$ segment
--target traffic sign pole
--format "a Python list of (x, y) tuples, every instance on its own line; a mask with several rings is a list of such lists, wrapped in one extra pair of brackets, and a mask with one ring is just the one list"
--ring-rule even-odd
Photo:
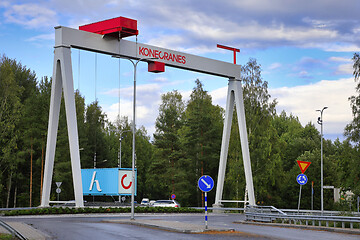
[(299, 174), (297, 177), (297, 181), (300, 186), (299, 196), (298, 205), (298, 213), (300, 208), (301, 193), (302, 185), (305, 185), (307, 183), (308, 179), (306, 175), (304, 174)]
[(205, 229), (208, 229), (208, 222), (207, 219), (208, 221), (207, 216), (207, 192), (205, 192)]
[(299, 197), (298, 204), (298, 214), (299, 212), (300, 207), (301, 195), (302, 185), (300, 185)]
[(207, 175), (204, 175), (200, 177), (198, 181), (198, 186), (201, 191), (204, 192), (205, 198), (205, 229), (208, 229), (208, 225), (207, 208), (207, 192), (211, 191), (213, 189), (214, 185), (214, 181), (211, 177)]

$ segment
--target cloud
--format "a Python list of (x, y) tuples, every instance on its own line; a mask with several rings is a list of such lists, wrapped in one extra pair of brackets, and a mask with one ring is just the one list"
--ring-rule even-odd
[(340, 64), (337, 69), (334, 73), (336, 75), (340, 75), (344, 74), (351, 75), (353, 74), (353, 65), (352, 63), (348, 63), (346, 64)]
[(349, 63), (353, 61), (349, 58), (341, 57), (331, 57), (330, 56), (329, 61), (338, 62), (349, 62)]
[(300, 122), (305, 125), (309, 122), (315, 123), (318, 116), (318, 113), (314, 110), (321, 109), (325, 106), (329, 107), (324, 114), (324, 125), (328, 134), (336, 134), (340, 137), (342, 135), (344, 128), (352, 119), (352, 115), (348, 99), (350, 96), (355, 94), (355, 84), (353, 78), (348, 78), (346, 79), (340, 79), (336, 81), (330, 81), (324, 80), (314, 84), (292, 87), (286, 87), (271, 89), (269, 91), (272, 97), (277, 99), (278, 103), (276, 108), (278, 112), (284, 110), (289, 114), (291, 113), (299, 117)]
[(53, 33), (49, 34), (41, 34), (36, 36), (30, 37), (32, 38), (27, 39), (27, 41), (31, 42), (46, 41), (50, 41), (48, 40), (54, 41), (55, 39), (55, 34)]
[(8, 1), (4, 1), (4, 0), (0, 2), (0, 7), (6, 7), (10, 6), (10, 2)]
[(279, 68), (282, 67), (282, 64), (278, 62), (274, 62), (276, 63), (272, 63), (268, 68), (270, 70), (274, 70)]
[(227, 97), (228, 87), (221, 87), (223, 88), (216, 89), (208, 93), (212, 96), (212, 100), (214, 105), (218, 105), (224, 108), (225, 110), (226, 106), (226, 101)]
[[(136, 122), (137, 126), (144, 126), (148, 130), (148, 134), (152, 135), (155, 130), (154, 127), (155, 121), (158, 115), (158, 109), (161, 102), (161, 97), (162, 93), (161, 89), (161, 85), (157, 84), (143, 84), (137, 86), (136, 111)], [(129, 87), (127, 88), (122, 88), (120, 92), (121, 96), (120, 105), (120, 111), (121, 116), (127, 116), (131, 122), (133, 118), (133, 87)], [(114, 122), (118, 116), (119, 106), (118, 102), (106, 107), (105, 105), (104, 109), (110, 121)], [(113, 89), (102, 94), (113, 96), (118, 96), (118, 89)]]
[(49, 27), (53, 27), (57, 22), (56, 12), (42, 5), (31, 3), (27, 4), (12, 5), (8, 7), (4, 13), (5, 21), (9, 23), (13, 23), (24, 26), (25, 28), (32, 29), (39, 29)]
[(308, 2), (296, 1), (290, 1), (286, 2), (278, 0), (271, 1), (261, 0), (254, 1), (250, 0), (239, 1), (227, 0), (221, 1), (207, 0), (191, 1), (187, 0), (172, 2), (161, 0), (146, 1), (140, 3), (130, 0), (105, 0), (100, 2), (95, 0), (81, 1), (62, 0), (64, 1), (43, 1), (41, 5), (37, 3), (15, 4), (11, 6), (7, 1), (1, 3), (6, 9), (4, 15), (7, 22), (19, 24), (31, 29), (53, 26), (60, 24), (73, 27), (87, 23), (118, 16), (122, 13), (126, 17), (137, 19), (140, 32), (139, 38), (146, 39), (148, 43), (164, 47), (199, 54), (215, 52), (217, 43), (229, 44), (246, 48), (264, 48), (275, 46), (315, 47), (328, 51), (360, 51), (360, 31), (357, 7), (358, 0), (345, 0), (341, 2), (330, 0), (313, 0), (310, 8)]
[[(333, 81), (324, 80), (314, 84), (292, 87), (272, 88), (268, 90), (274, 100), (276, 98), (278, 103), (276, 107), (278, 114), (284, 110), (288, 115), (291, 113), (299, 118), (300, 122), (304, 126), (310, 122), (312, 122), (319, 130), (319, 126), (315, 123), (318, 117), (318, 112), (315, 111), (325, 106), (329, 107), (324, 113), (324, 134), (326, 134), (337, 137), (342, 137), (345, 126), (352, 121), (352, 113), (348, 99), (350, 96), (355, 94), (355, 81), (351, 78), (346, 78)], [(223, 87), (209, 92), (213, 100), (213, 104), (217, 104), (224, 108), (226, 107), (227, 87)]]
[(332, 52), (356, 52), (360, 51), (360, 46), (359, 46), (355, 43), (326, 43), (326, 42), (322, 44), (320, 43), (312, 44), (308, 44), (304, 46), (311, 47), (322, 49), (325, 51)]
[[(359, 48), (359, 26), (358, 14), (354, 7), (350, 9), (343, 4), (335, 1), (314, 0), (309, 8), (309, 3), (298, 1), (289, 1), (285, 3), (281, 1), (265, 1), (261, 0), (253, 1), (239, 1), (225, 0), (220, 2), (216, 1), (200, 1), (188, 3), (188, 1), (178, 2), (170, 5), (163, 1), (152, 2), (152, 6), (146, 5), (139, 10), (142, 16), (139, 20), (145, 20), (148, 28), (154, 29), (148, 36), (161, 41), (163, 45), (175, 47), (184, 46), (190, 49), (192, 45), (202, 46), (212, 50), (216, 42), (237, 44), (245, 48), (265, 48), (271, 46), (286, 46), (314, 47), (332, 51), (352, 51)], [(172, 34), (168, 37), (163, 31), (158, 35), (156, 29), (165, 29)], [(355, 0), (346, 0), (348, 6), (354, 6), (358, 4)]]
[(296, 68), (303, 69), (309, 69), (320, 68), (326, 65), (326, 62), (322, 61), (322, 60), (309, 57), (304, 57), (296, 64)]
[[(328, 60), (328, 61), (338, 63), (336, 70), (334, 72), (335, 75), (352, 75), (353, 73), (353, 66), (352, 59), (343, 57), (330, 57)], [(343, 64), (340, 64), (341, 63)]]

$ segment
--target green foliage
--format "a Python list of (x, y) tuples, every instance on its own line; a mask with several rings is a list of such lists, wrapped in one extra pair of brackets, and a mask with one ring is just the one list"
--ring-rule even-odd
[[(197, 186), (197, 182), (201, 175), (209, 175), (216, 178), (217, 174), (220, 151), (223, 120), (223, 110), (219, 107), (212, 104), (211, 96), (204, 90), (203, 85), (199, 80), (195, 80), (196, 86), (193, 90), (190, 96), (190, 99), (187, 104), (184, 117), (185, 124), (180, 131), (182, 144), (184, 155), (180, 162), (181, 169), (186, 169), (186, 176), (184, 175), (184, 179), (187, 183), (187, 192), (190, 197), (183, 204), (191, 206), (201, 206), (205, 200), (202, 192), (200, 192)], [(210, 200), (209, 204), (212, 204), (211, 200), (214, 199), (215, 191), (211, 191), (208, 196)]]
[(175, 91), (162, 95), (162, 103), (159, 108), (159, 115), (156, 120), (155, 125), (156, 130), (154, 134), (154, 139), (153, 143), (155, 148), (153, 160), (148, 170), (149, 174), (149, 178), (147, 180), (147, 185), (151, 186), (148, 197), (153, 198), (168, 198), (172, 194), (176, 194), (180, 196), (180, 199), (186, 196), (183, 194), (179, 194), (182, 188), (178, 186), (181, 182), (181, 176), (184, 170), (180, 166), (180, 160), (182, 156), (181, 145), (179, 135), (179, 130), (183, 127), (184, 121), (183, 117), (185, 106), (181, 94)]
[(14, 240), (17, 238), (15, 237), (10, 234), (8, 234), (0, 233), (0, 240)]
[[(176, 90), (163, 94), (152, 143), (144, 127), (136, 127), (136, 166), (138, 170), (138, 183), (137, 202), (145, 197), (152, 199), (168, 199), (173, 192), (182, 206), (201, 206), (203, 202), (203, 194), (197, 189), (197, 181), (200, 176), (206, 174), (217, 180), (218, 168), (223, 126), (224, 109), (213, 104), (210, 96), (201, 81), (197, 80), (188, 102), (184, 102), (180, 93)], [(261, 77), (261, 67), (254, 58), (241, 67), (245, 113), (256, 199), (258, 204), (273, 205), (279, 208), (296, 208), (299, 188), (295, 178), (300, 172), (296, 160), (310, 161), (311, 165), (306, 173), (310, 182), (302, 188), (302, 197), (301, 208), (310, 208), (311, 200), (311, 182), (314, 181), (314, 209), (320, 209), (320, 134), (312, 123), (302, 126), (298, 118), (283, 111), (278, 115), (275, 110), (276, 101), (271, 99), (267, 82)], [(52, 80), (44, 77), (38, 82), (35, 73), (15, 61), (4, 56), (0, 60), (0, 207), (30, 206), (30, 176), (32, 172), (32, 207), (40, 204), (41, 181), (46, 145), (48, 117)], [(117, 167), (119, 159), (119, 141), (121, 137), (121, 167), (131, 167), (132, 153), (132, 123), (126, 118), (118, 118), (116, 122), (111, 123), (97, 101), (87, 105), (83, 96), (76, 90), (75, 97), (81, 164), (82, 168), (93, 168), (95, 155), (98, 168)], [(360, 96), (353, 96), (349, 98), (354, 118), (345, 129), (346, 141), (337, 141), (324, 140), (324, 184), (342, 188), (360, 195), (359, 128)], [(245, 191), (245, 181), (236, 110), (233, 117), (224, 190), (223, 199), (243, 200)], [(62, 181), (60, 200), (69, 200), (74, 199), (65, 108), (61, 102), (53, 181)], [(21, 214), (82, 213), (89, 212), (127, 212), (126, 208), (105, 208), (63, 209), (47, 208), (39, 210), (29, 210)], [(331, 190), (325, 190), (325, 209), (345, 209), (348, 203), (334, 204)], [(359, 54), (354, 54), (354, 80), (359, 81), (360, 71)], [(137, 208), (136, 211), (161, 212), (171, 211), (165, 208)], [(208, 196), (209, 206), (214, 202), (215, 189)], [(55, 183), (52, 187), (52, 200), (56, 200)], [(109, 197), (95, 197), (104, 201), (114, 201)], [(360, 83), (356, 90), (360, 92)], [(20, 214), (17, 210), (11, 214)]]
[[(350, 188), (356, 195), (360, 195), (360, 186), (359, 182), (360, 178), (360, 157), (359, 159), (360, 153), (360, 80), (360, 57), (359, 53), (354, 53), (353, 60), (354, 78), (357, 83), (356, 89), (356, 95), (349, 97), (350, 104), (353, 116), (353, 120), (346, 126), (344, 134), (349, 142), (353, 143), (356, 147), (356, 151), (350, 151), (352, 152), (351, 156), (347, 155), (351, 158), (344, 159), (349, 164), (345, 171), (345, 176), (348, 176), (345, 187)], [(345, 143), (348, 145), (350, 143)]]
[[(22, 210), (17, 210), (5, 211), (2, 213), (6, 216), (30, 215), (37, 215), (58, 214), (72, 214), (95, 213), (131, 213), (131, 207), (101, 207), (97, 208), (93, 207), (78, 208), (60, 207), (52, 207), (50, 208), (37, 208)], [(165, 207), (135, 207), (135, 213), (202, 213), (204, 210), (191, 208), (183, 207), (179, 208)]]

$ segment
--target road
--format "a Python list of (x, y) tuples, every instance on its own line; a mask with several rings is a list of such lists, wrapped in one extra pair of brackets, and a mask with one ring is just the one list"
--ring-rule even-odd
[[(23, 216), (11, 217), (1, 217), (1, 220), (8, 221), (17, 221), (26, 223), (48, 235), (53, 239), (99, 240), (118, 239), (155, 239), (159, 240), (180, 239), (220, 239), (224, 240), (231, 239), (296, 239), (294, 240), (325, 239), (329, 240), (336, 239), (360, 239), (360, 235), (354, 235), (322, 231), (275, 227), (240, 224), (232, 223), (235, 221), (243, 220), (245, 215), (239, 214), (209, 214), (209, 226), (224, 228), (233, 228), (237, 232), (229, 234), (196, 234), (178, 233), (156, 229), (116, 223), (107, 223), (102, 221), (121, 219), (130, 219), (130, 214), (82, 214), (80, 215)], [(176, 221), (197, 224), (204, 224), (204, 216), (200, 214), (136, 214), (135, 219), (146, 219), (157, 220)]]

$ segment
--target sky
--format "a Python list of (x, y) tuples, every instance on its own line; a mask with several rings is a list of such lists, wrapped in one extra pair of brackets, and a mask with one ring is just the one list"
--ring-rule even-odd
[[(237, 64), (246, 64), (250, 58), (255, 58), (262, 68), (262, 79), (268, 82), (269, 92), (278, 103), (276, 108), (279, 115), (284, 109), (288, 115), (292, 114), (298, 117), (303, 126), (312, 121), (320, 132), (320, 126), (316, 122), (320, 115), (316, 110), (328, 106), (323, 115), (324, 137), (328, 139), (344, 138), (343, 134), (345, 126), (353, 119), (348, 98), (356, 93), (351, 59), (354, 53), (360, 51), (360, 0), (315, 0), (309, 1), (287, 0), (224, 0), (220, 1), (208, 0), (200, 0), (196, 1), (184, 0), (173, 1), (167, 0), (136, 1), (132, 0), (38, 0), (25, 0), (21, 1), (0, 0), (0, 53), (18, 61), (35, 72), (39, 81), (45, 76), (52, 77), (53, 65), (54, 27), (59, 25), (74, 28), (85, 24), (121, 16), (138, 20), (138, 42), (171, 49), (228, 62), (234, 61), (232, 52), (216, 48), (217, 43), (241, 49), (237, 56)], [(72, 60), (74, 83), (74, 88), (79, 89), (88, 105), (97, 99), (110, 120), (114, 120), (119, 113), (132, 119), (133, 68), (131, 62), (72, 48)], [(147, 73), (147, 63), (140, 63), (137, 72), (137, 126), (144, 125), (151, 137), (155, 130), (154, 124), (157, 116), (162, 94), (175, 90), (179, 91), (186, 102), (195, 85), (195, 80), (199, 79), (212, 97), (214, 103), (225, 108), (228, 79), (167, 67), (164, 73)], [(131, 37), (126, 40), (136, 41), (135, 37)], [(120, 109), (119, 106), (119, 88), (120, 90)]]

